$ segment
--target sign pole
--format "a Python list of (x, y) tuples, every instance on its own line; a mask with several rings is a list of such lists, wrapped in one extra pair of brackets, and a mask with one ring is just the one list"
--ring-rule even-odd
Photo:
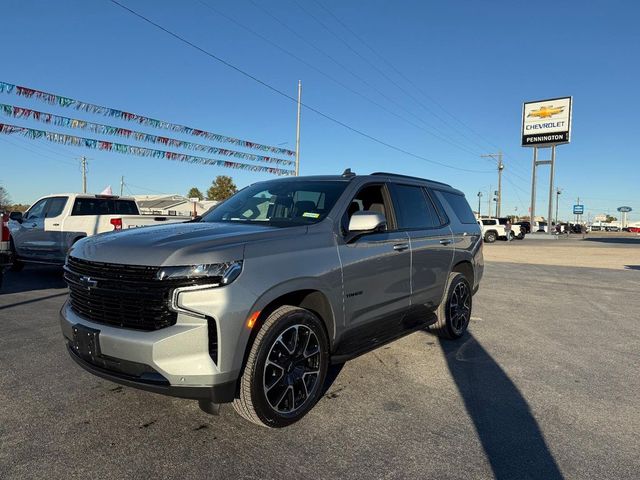
[(547, 221), (548, 229), (548, 233), (552, 235), (551, 226), (551, 220), (553, 217), (553, 209), (554, 177), (555, 155), (555, 151), (556, 147), (554, 144), (551, 148), (550, 178), (549, 193), (549, 198), (548, 217)]
[(535, 228), (535, 213), (536, 191), (536, 173), (538, 148), (533, 146), (533, 156), (532, 179), (531, 200), (530, 213), (530, 217), (531, 233), (535, 233), (537, 231)]

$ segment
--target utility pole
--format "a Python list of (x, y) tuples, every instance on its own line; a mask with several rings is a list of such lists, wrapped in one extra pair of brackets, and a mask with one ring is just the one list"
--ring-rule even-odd
[(492, 209), (491, 205), (493, 196), (492, 191), (492, 185), (489, 186), (488, 199), (488, 217), (490, 218), (492, 217), (491, 213)]
[(121, 176), (120, 189), (120, 196), (123, 196), (124, 182), (124, 176)]
[(295, 163), (295, 176), (299, 176), (300, 147), (300, 133), (301, 111), (301, 97), (302, 89), (301, 80), (299, 80), (298, 87), (297, 115), (296, 140)]
[(82, 177), (83, 193), (87, 193), (87, 180), (86, 176), (87, 170), (86, 172), (87, 161), (86, 157), (82, 156), (81, 159), (82, 173)]
[(498, 176), (498, 188), (496, 212), (496, 218), (501, 216), (502, 190), (502, 173), (504, 169), (503, 158), (503, 154), (500, 150), (498, 153), (494, 154), (481, 155), (482, 158), (492, 158), (497, 160)]
[(477, 194), (478, 198), (478, 218), (481, 218), (481, 198), (483, 195), (481, 191), (480, 190)]

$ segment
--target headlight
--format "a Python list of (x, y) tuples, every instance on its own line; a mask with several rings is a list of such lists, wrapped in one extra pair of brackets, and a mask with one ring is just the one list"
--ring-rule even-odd
[(157, 280), (170, 280), (185, 279), (192, 280), (205, 279), (209, 278), (223, 285), (229, 284), (235, 280), (242, 271), (242, 261), (231, 262), (212, 264), (204, 264), (180, 266), (164, 267), (157, 272)]

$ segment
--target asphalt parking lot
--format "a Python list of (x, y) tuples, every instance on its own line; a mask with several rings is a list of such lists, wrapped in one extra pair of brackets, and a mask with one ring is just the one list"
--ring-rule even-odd
[[(227, 405), (218, 418), (202, 413), (195, 403), (120, 387), (84, 372), (67, 357), (58, 326), (58, 311), (65, 300), (65, 288), (59, 271), (49, 268), (28, 268), (18, 274), (8, 274), (0, 298), (0, 479), (69, 478), (359, 478), (636, 479), (640, 468), (640, 330), (640, 260), (628, 264), (638, 268), (592, 268), (489, 260), (481, 289), (474, 299), (474, 311), (469, 333), (459, 342), (443, 342), (421, 331), (346, 364), (336, 375), (325, 396), (304, 420), (284, 430), (266, 430), (244, 421)], [(490, 259), (511, 247), (504, 242), (484, 247)], [(629, 243), (629, 255), (638, 259), (638, 246)], [(514, 248), (526, 249), (526, 241)]]

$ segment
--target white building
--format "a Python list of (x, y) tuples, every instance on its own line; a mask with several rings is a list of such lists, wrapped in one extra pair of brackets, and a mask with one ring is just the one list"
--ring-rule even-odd
[[(151, 214), (169, 216), (177, 215), (178, 216), (189, 216), (193, 214), (194, 204), (187, 197), (177, 195), (135, 195), (134, 197), (142, 214)], [(197, 215), (202, 215), (214, 206), (219, 203), (218, 201), (204, 200), (195, 202), (196, 211)]]

